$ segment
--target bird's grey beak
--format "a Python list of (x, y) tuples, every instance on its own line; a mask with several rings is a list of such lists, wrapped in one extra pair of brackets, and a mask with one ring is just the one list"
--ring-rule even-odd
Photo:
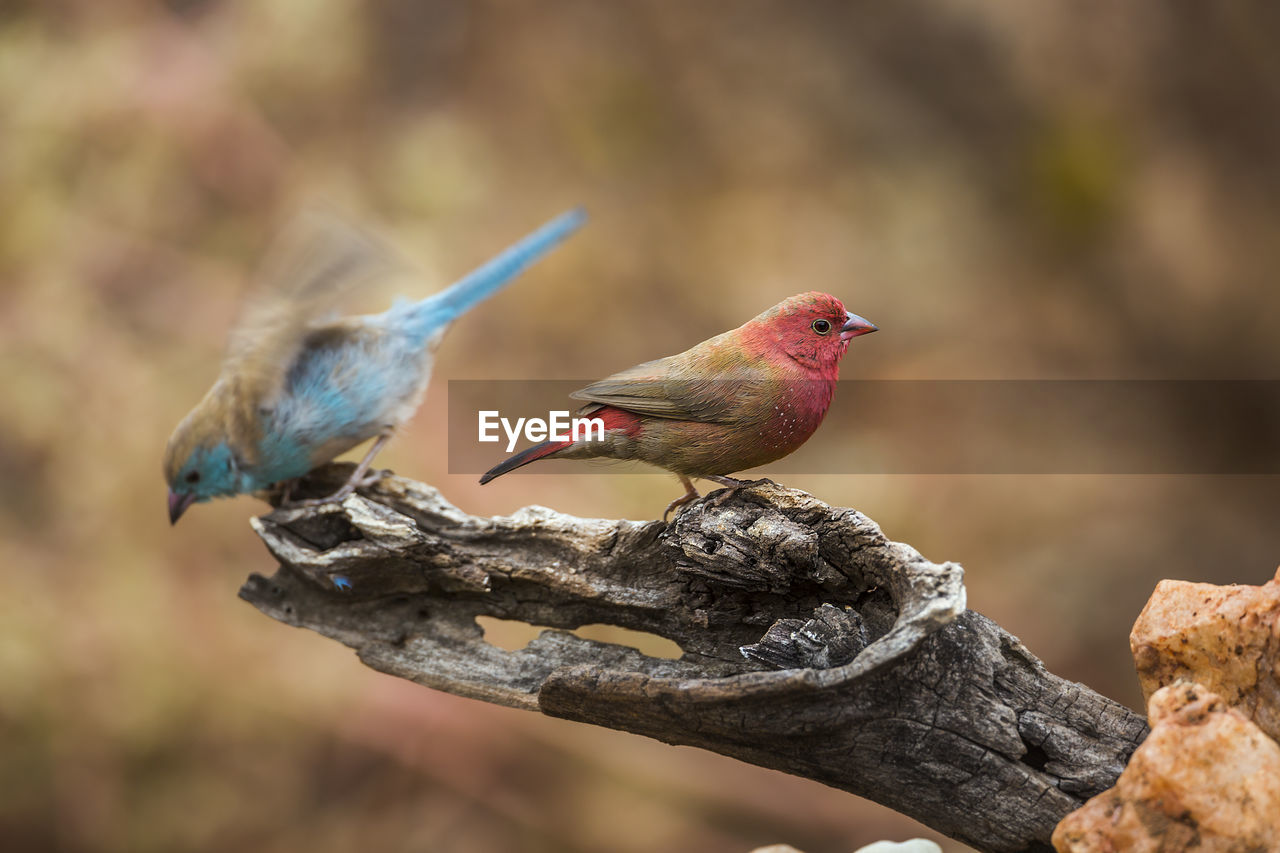
[(175, 524), (183, 514), (196, 500), (195, 494), (179, 494), (170, 489), (168, 493), (168, 508), (171, 525)]
[(846, 321), (842, 327), (840, 336), (841, 340), (848, 340), (854, 337), (867, 334), (878, 331), (878, 327), (867, 320), (857, 315), (850, 312), (846, 312)]

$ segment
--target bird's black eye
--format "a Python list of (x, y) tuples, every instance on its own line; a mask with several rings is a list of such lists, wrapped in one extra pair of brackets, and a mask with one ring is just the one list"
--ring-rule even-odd
[(826, 335), (831, 331), (832, 325), (827, 319), (817, 319), (811, 324), (811, 328), (819, 335)]
[(187, 484), (196, 484), (200, 479), (200, 473), (196, 470), (192, 470), (185, 475), (184, 479)]

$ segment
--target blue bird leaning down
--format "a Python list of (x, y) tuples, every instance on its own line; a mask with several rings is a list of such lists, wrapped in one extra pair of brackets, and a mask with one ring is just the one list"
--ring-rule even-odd
[(256, 491), (303, 475), (369, 439), (377, 439), (345, 485), (324, 501), (339, 500), (361, 485), (371, 461), (397, 427), (412, 417), (429, 382), (434, 352), (451, 322), (495, 292), (578, 228), (586, 217), (578, 209), (557, 217), (443, 291), (418, 302), (399, 300), (383, 314), (324, 319), (337, 297), (365, 279), (403, 269), (389, 253), (359, 233), (330, 221), (304, 220), (288, 232), (265, 262), (258, 292), (232, 334), (220, 376), (202, 401), (184, 418), (168, 441), (164, 461), (170, 522), (174, 523), (195, 502)]

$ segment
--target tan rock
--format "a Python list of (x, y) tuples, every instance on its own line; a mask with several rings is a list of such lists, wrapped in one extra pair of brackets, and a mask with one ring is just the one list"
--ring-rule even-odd
[(1161, 581), (1134, 625), (1129, 641), (1146, 700), (1160, 688), (1180, 680), (1197, 681), (1250, 718), (1274, 739), (1280, 740), (1280, 570), (1275, 579), (1261, 586), (1237, 585), (1223, 586), (1167, 580)]
[(1200, 684), (1181, 683), (1158, 690), (1148, 705), (1152, 733), (1133, 755), (1115, 787), (1089, 800), (1083, 807), (1068, 815), (1056, 828), (1052, 841), (1059, 853), (1170, 853), (1181, 851), (1200, 853), (1251, 853), (1280, 850), (1280, 746), (1243, 715)]

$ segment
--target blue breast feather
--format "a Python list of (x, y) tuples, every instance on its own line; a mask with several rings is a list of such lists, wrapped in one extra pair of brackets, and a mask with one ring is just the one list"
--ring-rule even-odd
[(317, 451), (327, 450), (327, 457), (344, 451), (334, 445), (354, 446), (378, 434), (386, 425), (396, 426), (410, 414), (429, 377), (432, 358), (427, 342), (417, 330), (404, 331), (385, 327), (382, 321), (391, 318), (395, 309), (387, 314), (316, 330), (309, 338), (288, 373), (282, 395), (267, 417), (260, 455), (267, 470), (256, 472), (266, 483), (303, 475), (316, 464)]

